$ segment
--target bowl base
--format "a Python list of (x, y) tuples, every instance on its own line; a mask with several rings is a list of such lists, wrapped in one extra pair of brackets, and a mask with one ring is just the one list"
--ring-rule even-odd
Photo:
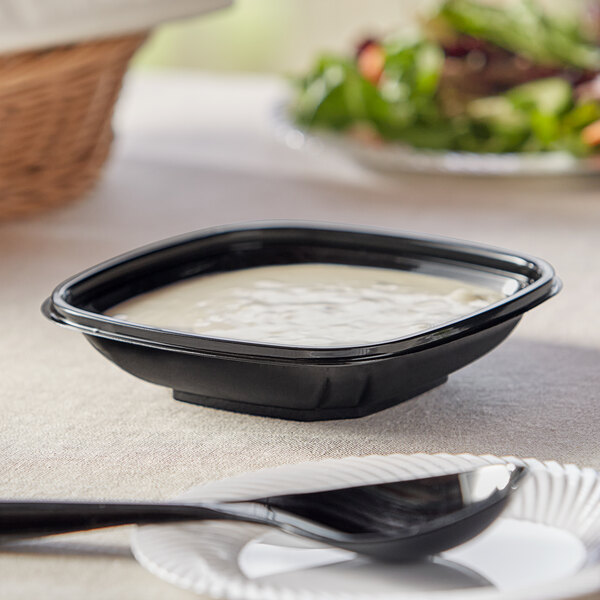
[(315, 421), (356, 418), (366, 416), (390, 407), (420, 395), (446, 382), (449, 377), (445, 376), (433, 381), (428, 381), (425, 385), (412, 387), (408, 389), (404, 388), (399, 394), (384, 402), (360, 406), (315, 409), (317, 408), (298, 409), (250, 403), (236, 400), (216, 398), (183, 391), (173, 390), (173, 396), (176, 400), (218, 409), (239, 413), (290, 420), (303, 421)]

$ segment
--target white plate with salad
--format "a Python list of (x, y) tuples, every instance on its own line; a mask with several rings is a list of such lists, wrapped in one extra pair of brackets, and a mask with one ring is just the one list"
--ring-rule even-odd
[(353, 57), (321, 56), (306, 75), (295, 80), (293, 97), (277, 110), (278, 131), (289, 146), (299, 148), (315, 143), (336, 148), (368, 166), (387, 171), (429, 171), (505, 175), (578, 174), (600, 172), (600, 2), (555, 14), (527, 0), (515, 0), (501, 5), (473, 0), (444, 0), (435, 13), (422, 21), (418, 33), (399, 35), (382, 40), (370, 39), (361, 43)]

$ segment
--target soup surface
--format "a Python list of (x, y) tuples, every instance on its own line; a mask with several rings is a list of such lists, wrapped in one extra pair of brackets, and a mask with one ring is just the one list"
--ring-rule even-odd
[(310, 263), (259, 267), (195, 277), (132, 298), (107, 311), (108, 315), (140, 324), (215, 337), (276, 344), (325, 347), (357, 345), (381, 342), (424, 330), (478, 310), (503, 298), (503, 294), (490, 289), (453, 279), (392, 269), (346, 265)]

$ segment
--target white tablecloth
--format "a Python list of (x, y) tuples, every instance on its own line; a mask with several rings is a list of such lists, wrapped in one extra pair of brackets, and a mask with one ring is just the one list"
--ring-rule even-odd
[[(199, 482), (258, 468), (327, 457), (399, 452), (467, 452), (538, 457), (600, 468), (600, 314), (600, 192), (597, 178), (500, 179), (407, 175), (392, 179), (370, 173), (336, 155), (290, 151), (273, 136), (272, 108), (282, 92), (281, 83), (266, 78), (171, 75), (137, 75), (129, 78), (116, 115), (117, 142), (110, 162), (95, 192), (83, 201), (30, 220), (0, 225), (0, 411), (0, 497), (167, 498)], [(286, 422), (223, 412), (173, 401), (168, 390), (135, 379), (105, 360), (78, 334), (57, 327), (42, 317), (38, 307), (56, 284), (77, 271), (141, 244), (202, 227), (260, 219), (295, 219), (333, 221), (431, 233), (483, 242), (540, 256), (551, 262), (564, 282), (564, 291), (526, 316), (513, 335), (497, 350), (451, 377), (448, 383), (414, 400), (361, 420), (313, 423)], [(171, 599), (192, 597), (145, 572), (129, 555), (126, 529), (50, 539), (15, 552), (0, 553), (0, 597)]]

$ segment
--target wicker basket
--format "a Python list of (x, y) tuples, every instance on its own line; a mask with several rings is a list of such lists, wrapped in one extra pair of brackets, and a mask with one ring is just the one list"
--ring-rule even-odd
[(93, 185), (108, 154), (112, 138), (111, 120), (113, 108), (128, 61), (145, 38), (145, 33), (129, 36), (4, 56), (0, 57), (0, 220), (29, 214), (65, 203), (80, 196)]

